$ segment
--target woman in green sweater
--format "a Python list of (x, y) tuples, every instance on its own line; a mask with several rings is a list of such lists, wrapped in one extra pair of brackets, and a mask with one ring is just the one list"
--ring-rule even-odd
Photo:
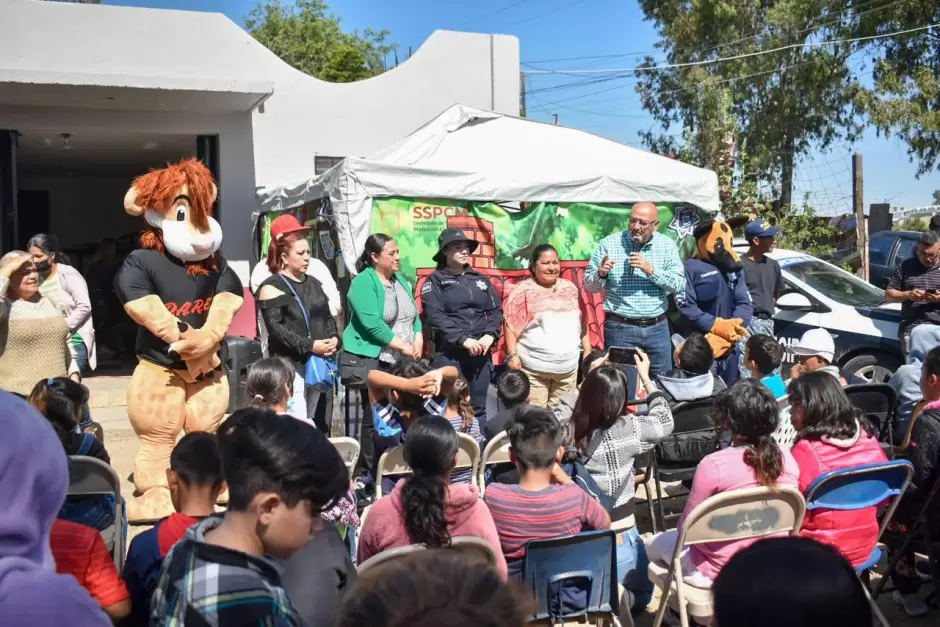
[(368, 372), (382, 364), (392, 363), (400, 354), (416, 359), (423, 353), (422, 327), (410, 285), (400, 274), (400, 254), (396, 243), (390, 236), (377, 232), (367, 238), (363, 251), (356, 263), (357, 275), (351, 282), (348, 294), (348, 323), (343, 334), (343, 354), (340, 359), (340, 373), (350, 395), (348, 402), (357, 415), (348, 417), (347, 434), (354, 435), (358, 433), (361, 445), (360, 468), (366, 471), (372, 467), (374, 452), (373, 434), (374, 430), (366, 388)]

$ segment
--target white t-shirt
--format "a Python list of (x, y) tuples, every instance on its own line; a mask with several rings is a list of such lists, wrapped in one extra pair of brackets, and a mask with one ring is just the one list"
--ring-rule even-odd
[(578, 367), (580, 355), (581, 327), (580, 311), (576, 309), (568, 312), (557, 312), (551, 311), (537, 314), (520, 335), (517, 342), (517, 351), (524, 366), (530, 370), (553, 374), (567, 374)]
[[(320, 259), (310, 258), (306, 274), (315, 278), (320, 282), (324, 293), (328, 300), (330, 312), (333, 316), (337, 316), (342, 310), (341, 298), (335, 282), (327, 266)], [(251, 274), (249, 283), (252, 294), (257, 298), (257, 292), (263, 282), (272, 276), (267, 266), (266, 261), (262, 260), (254, 268)], [(264, 356), (268, 356), (268, 333), (260, 312), (260, 308), (256, 307), (256, 314), (258, 322), (260, 339)]]

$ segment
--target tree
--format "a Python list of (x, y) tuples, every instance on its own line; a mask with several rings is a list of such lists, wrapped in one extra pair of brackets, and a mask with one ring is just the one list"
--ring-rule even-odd
[[(825, 150), (838, 141), (857, 139), (863, 129), (856, 100), (862, 88), (848, 60), (856, 49), (849, 45), (804, 45), (835, 38), (857, 20), (853, 5), (870, 5), (873, 0), (851, 0), (847, 3), (830, 0), (714, 0), (693, 3), (686, 0), (639, 0), (646, 19), (655, 23), (666, 58), (658, 62), (647, 56), (643, 66), (670, 65), (682, 66), (640, 71), (637, 89), (644, 107), (667, 131), (676, 124), (687, 133), (689, 144), (706, 166), (715, 169), (727, 147), (748, 146), (750, 171), (740, 174), (757, 185), (771, 188), (776, 211), (783, 212), (791, 205), (794, 167), (799, 157), (816, 148)], [(648, 146), (661, 149), (669, 140), (650, 132), (643, 137)], [(772, 53), (743, 56), (779, 49)]]
[(365, 79), (381, 73), (385, 70), (384, 57), (397, 46), (385, 43), (390, 31), (366, 29), (361, 35), (358, 31), (342, 32), (339, 19), (330, 13), (328, 5), (321, 0), (297, 0), (294, 4), (284, 5), (278, 0), (266, 0), (254, 8), (244, 20), (246, 30), (256, 39), (284, 61), (300, 71), (326, 81), (344, 83)]
[[(890, 135), (894, 134), (907, 144), (910, 159), (918, 165), (917, 175), (920, 176), (940, 167), (940, 29), (927, 30), (871, 41), (870, 50), (876, 57), (873, 74), (874, 84), (871, 89), (863, 89), (858, 96), (858, 104), (881, 134)], [(857, 37), (867, 37), (902, 31), (940, 23), (940, 2), (925, 0), (904, 0), (890, 3), (883, 8), (864, 16), (850, 34)]]

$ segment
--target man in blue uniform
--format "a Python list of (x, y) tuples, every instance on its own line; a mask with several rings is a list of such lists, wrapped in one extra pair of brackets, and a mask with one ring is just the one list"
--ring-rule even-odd
[(696, 256), (685, 261), (685, 292), (676, 298), (680, 312), (691, 329), (705, 334), (716, 358), (711, 371), (721, 377), (729, 386), (739, 378), (739, 349), (735, 345), (745, 334), (753, 314), (753, 307), (743, 274), (740, 259), (732, 248), (731, 225), (723, 221), (710, 221), (698, 225), (693, 234), (697, 242)]
[(469, 266), (470, 256), (479, 243), (469, 239), (461, 229), (447, 228), (439, 236), (439, 250), (433, 258), (438, 269), (430, 275), (421, 290), (423, 310), (434, 340), (435, 350), (432, 366), (456, 365), (468, 382), (474, 410), (482, 429), (485, 421), (486, 399), (493, 372), (491, 350), (497, 345), (503, 323), (502, 304), (488, 278)]

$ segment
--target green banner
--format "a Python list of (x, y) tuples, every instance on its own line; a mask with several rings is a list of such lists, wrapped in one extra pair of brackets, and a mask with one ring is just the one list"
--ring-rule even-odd
[[(382, 232), (394, 237), (400, 249), (402, 272), (414, 286), (422, 271), (434, 267), (433, 256), (438, 250), (437, 238), (442, 230), (449, 227), (462, 229), (480, 244), (472, 259), (473, 266), (482, 270), (515, 270), (527, 268), (531, 253), (538, 244), (547, 243), (556, 247), (563, 262), (587, 262), (600, 239), (615, 232), (626, 230), (631, 205), (599, 205), (583, 203), (558, 204), (550, 203), (529, 204), (519, 211), (508, 210), (494, 203), (426, 199), (382, 198), (373, 200), (371, 233)], [(694, 247), (691, 232), (705, 214), (693, 206), (685, 204), (657, 204), (660, 224), (659, 231), (677, 241), (683, 258), (688, 257)]]

